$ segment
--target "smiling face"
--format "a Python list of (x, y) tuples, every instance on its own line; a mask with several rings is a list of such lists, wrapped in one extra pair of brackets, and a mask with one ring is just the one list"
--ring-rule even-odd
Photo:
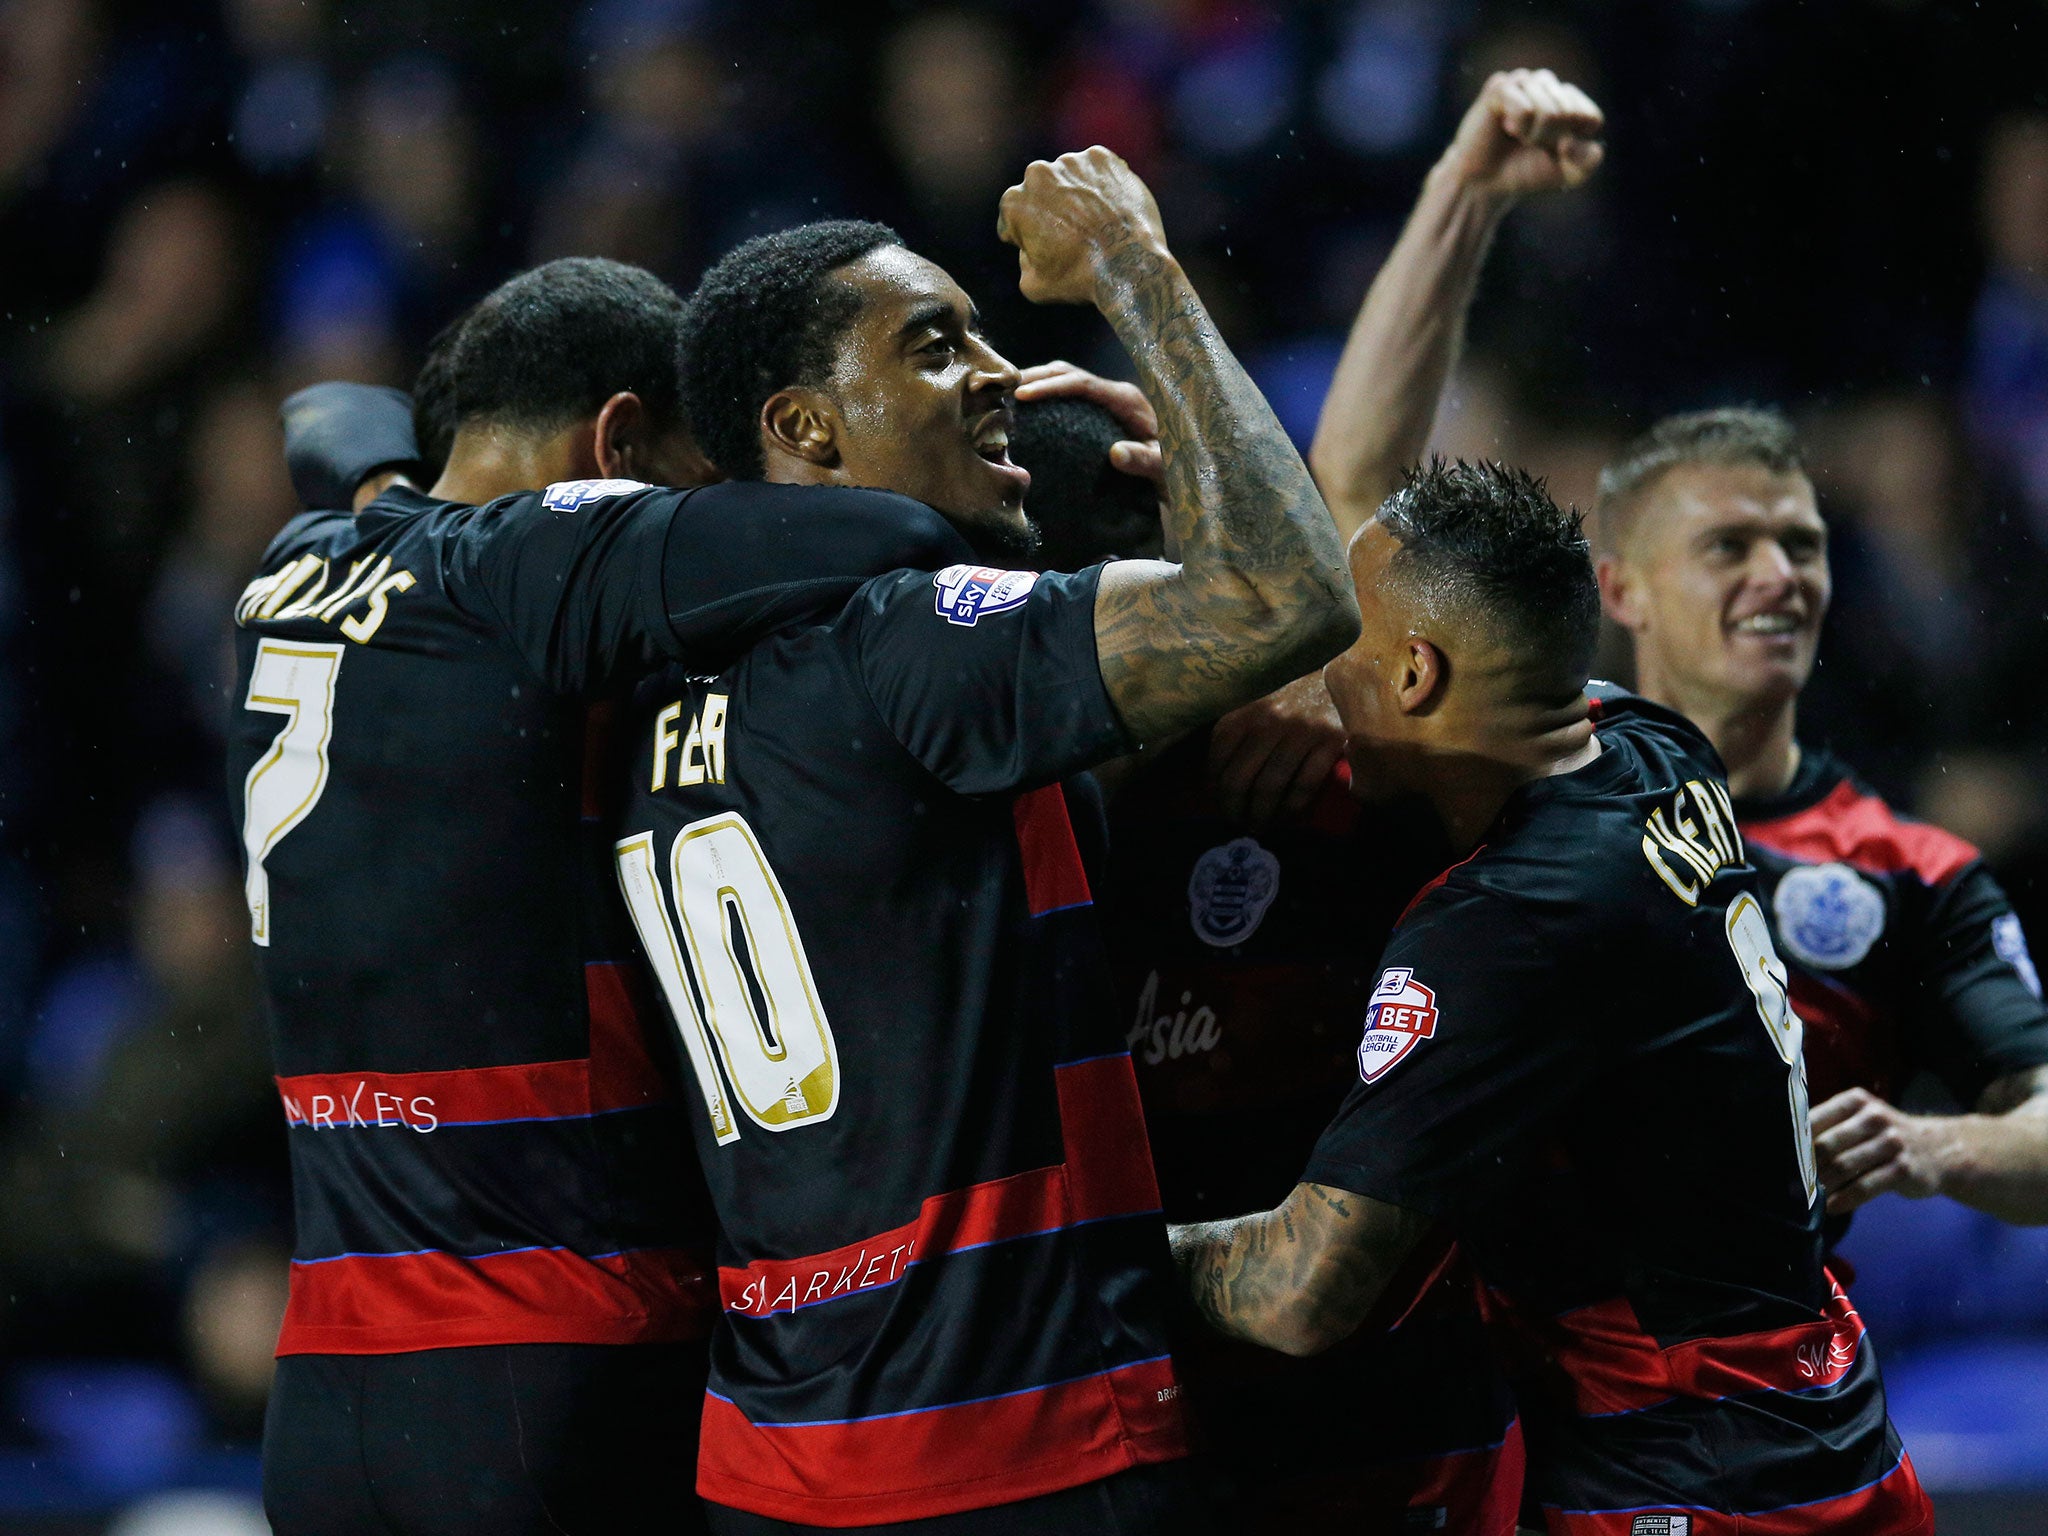
[(1634, 635), (1639, 683), (1645, 693), (1699, 717), (1779, 706), (1794, 700), (1812, 672), (1821, 624), (1831, 596), (1826, 526), (1819, 515), (1811, 482), (1803, 473), (1779, 473), (1758, 464), (1678, 464), (1642, 489), (1621, 548), (1603, 561), (1602, 584), (1610, 614)]
[(1019, 382), (1018, 370), (987, 343), (974, 307), (961, 289), (939, 266), (898, 246), (884, 245), (833, 274), (861, 294), (862, 306), (843, 334), (826, 391), (837, 411), (835, 445), (845, 483), (895, 491), (927, 502), (978, 544), (998, 550), (1028, 549), (1030, 527), (1022, 508), (1031, 477), (1008, 458), (1009, 395)]

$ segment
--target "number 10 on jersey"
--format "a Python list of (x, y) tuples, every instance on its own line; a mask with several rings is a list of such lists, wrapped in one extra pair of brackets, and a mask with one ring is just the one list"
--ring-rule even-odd
[(828, 1119), (838, 1104), (837, 1047), (786, 898), (749, 824), (735, 812), (694, 821), (680, 832), (670, 850), (669, 870), (681, 932), (671, 923), (655, 860), (653, 832), (643, 832), (614, 844), (621, 889), (690, 1059), (720, 1146), (739, 1138), (732, 1100), (760, 1128), (778, 1132)]

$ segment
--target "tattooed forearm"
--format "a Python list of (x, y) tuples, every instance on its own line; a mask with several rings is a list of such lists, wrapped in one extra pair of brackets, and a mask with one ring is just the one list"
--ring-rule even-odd
[(1220, 1332), (1290, 1354), (1307, 1355), (1327, 1348), (1354, 1332), (1427, 1226), (1425, 1219), (1387, 1205), (1316, 1184), (1302, 1184), (1275, 1210), (1230, 1220), (1173, 1227), (1169, 1232), (1173, 1255), (1198, 1310)]
[(1170, 255), (1135, 239), (1103, 256), (1097, 304), (1129, 351), (1160, 418), (1168, 540), (1182, 563), (1119, 562), (1106, 573), (1097, 604), (1097, 647), (1105, 681), (1132, 734), (1144, 742), (1210, 719), (1314, 668), (1348, 644), (1357, 632), (1357, 612), (1340, 538), (1310, 475), (1269, 406), (1225, 345), (1187, 278)]

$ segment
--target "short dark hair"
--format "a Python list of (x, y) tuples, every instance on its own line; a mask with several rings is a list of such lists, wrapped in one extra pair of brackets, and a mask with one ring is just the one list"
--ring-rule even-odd
[(1411, 471), (1378, 511), (1378, 523), (1401, 544), (1390, 561), (1389, 574), (1418, 592), (1428, 607), (1462, 612), (1481, 623), (1549, 685), (1584, 687), (1599, 635), (1600, 599), (1580, 513), (1557, 507), (1542, 480), (1523, 470), (1491, 462), (1433, 460)]
[(1106, 408), (1087, 400), (1055, 399), (1017, 403), (1009, 436), (1011, 458), (1032, 474), (1026, 508), (1040, 532), (1040, 561), (1048, 570), (1078, 571), (1103, 560), (1155, 551), (1162, 532), (1157, 488), (1149, 481), (1115, 469), (1108, 458), (1111, 445), (1130, 436)]
[(757, 425), (762, 404), (780, 389), (821, 385), (833, 367), (840, 337), (861, 307), (857, 292), (831, 274), (878, 248), (904, 243), (889, 226), (866, 221), (819, 221), (747, 240), (709, 268), (691, 299), (682, 330), (681, 372), (686, 415), (698, 444), (723, 474), (738, 480), (760, 480), (767, 471)]
[(596, 414), (610, 396), (626, 390), (638, 394), (658, 428), (680, 420), (677, 344), (684, 305), (672, 288), (644, 269), (608, 259), (577, 257), (554, 260), (510, 279), (480, 301), (458, 324), (439, 365), (430, 352), (428, 387), (448, 397), (435, 405), (439, 423), (455, 427), (484, 423), (539, 430), (554, 429)]
[(1782, 413), (1770, 407), (1740, 405), (1665, 416), (1628, 444), (1601, 472), (1593, 522), (1602, 552), (1615, 552), (1632, 527), (1645, 490), (1668, 471), (1682, 465), (1756, 465), (1778, 475), (1806, 472), (1798, 432)]

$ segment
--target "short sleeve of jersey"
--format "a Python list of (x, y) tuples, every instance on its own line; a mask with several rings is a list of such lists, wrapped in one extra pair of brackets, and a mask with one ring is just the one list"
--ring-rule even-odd
[(664, 561), (668, 529), (690, 494), (626, 481), (568, 482), (486, 504), (465, 520), (446, 550), (442, 575), (452, 600), (479, 620), (504, 632), (539, 679), (556, 691), (571, 694), (600, 691), (670, 648), (664, 589)]
[(1056, 781), (1130, 749), (1103, 682), (1096, 651), (1094, 607), (1101, 566), (1073, 574), (1046, 574), (956, 564), (938, 572), (899, 572), (868, 584), (852, 612), (859, 671), (875, 708), (902, 746), (930, 772), (961, 794), (994, 794)]
[(1540, 944), (1526, 921), (1495, 895), (1446, 890), (1426, 899), (1391, 937), (1369, 1005), (1359, 1052), (1359, 1077), (1315, 1148), (1302, 1180), (1342, 1188), (1403, 1208), (1452, 1220), (1529, 1170), (1565, 1102), (1590, 1077), (1595, 1053), (1574, 1023), (1578, 1011), (1549, 1005), (1560, 957)]
[(1984, 865), (1974, 862), (1933, 893), (1922, 930), (1915, 938), (1920, 996), (1907, 1046), (1919, 1062), (1938, 1074), (1967, 1109), (1997, 1077), (2048, 1064), (2048, 1006), (2044, 1006), (2040, 979), (2019, 920), (2002, 889)]
[(836, 613), (866, 579), (904, 566), (928, 567), (959, 555), (966, 546), (935, 511), (907, 498), (874, 491), (737, 482), (686, 490), (658, 489), (623, 481), (569, 482), (479, 508), (451, 550), (446, 579), (456, 600), (507, 632), (538, 676), (558, 692), (601, 692), (663, 660), (716, 670), (775, 628)]

